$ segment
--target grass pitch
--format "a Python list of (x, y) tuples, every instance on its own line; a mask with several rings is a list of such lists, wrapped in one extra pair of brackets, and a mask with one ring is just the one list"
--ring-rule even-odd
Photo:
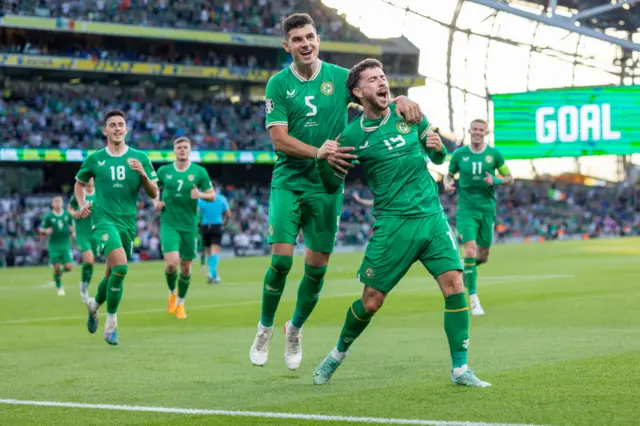
[[(291, 316), (304, 261), (297, 256), (278, 314), (268, 364), (263, 368), (251, 366), (248, 355), (259, 317), (262, 279), (269, 258), (236, 258), (221, 261), (222, 285), (209, 286), (196, 266), (186, 305), (189, 318), (182, 322), (165, 313), (166, 293), (162, 263), (131, 264), (119, 313), (120, 346), (110, 347), (102, 339), (103, 308), (99, 332), (90, 336), (85, 327), (86, 311), (78, 296), (79, 266), (62, 278), (67, 295), (61, 298), (46, 283), (52, 280), (50, 268), (0, 269), (0, 398), (34, 402), (15, 405), (0, 402), (0, 424), (223, 424), (312, 424), (322, 422), (320, 417), (277, 419), (261, 413), (371, 417), (370, 422), (394, 423), (388, 419), (423, 420), (414, 424), (458, 425), (465, 421), (493, 424), (620, 425), (638, 424), (639, 360), (640, 240), (633, 239), (495, 246), (489, 263), (479, 268), (479, 293), (487, 316), (471, 318), (470, 363), (480, 378), (494, 384), (490, 389), (465, 389), (452, 386), (449, 377), (450, 363), (443, 325), (443, 300), (434, 280), (417, 264), (393, 292), (327, 387), (312, 386), (312, 370), (335, 344), (348, 306), (362, 291), (354, 276), (362, 254), (336, 254), (332, 260), (320, 302), (304, 329), (302, 366), (295, 373), (286, 369), (283, 359), (284, 343), (282, 324)], [(246, 413), (127, 411), (143, 407), (260, 412), (249, 418)], [(37, 407), (36, 402), (121, 405), (126, 407)], [(94, 291), (104, 266), (98, 264), (90, 292)], [(321, 424), (345, 424), (349, 419), (339, 418)]]

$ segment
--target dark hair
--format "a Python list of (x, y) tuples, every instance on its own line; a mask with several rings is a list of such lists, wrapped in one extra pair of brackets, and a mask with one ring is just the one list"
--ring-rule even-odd
[(107, 112), (104, 119), (104, 126), (110, 118), (115, 117), (121, 117), (124, 119), (126, 119), (124, 112), (120, 110), (116, 109), (115, 109)]
[(296, 13), (289, 16), (283, 20), (282, 25), (282, 29), (284, 38), (287, 39), (290, 31), (293, 29), (301, 28), (307, 25), (312, 25), (315, 31), (316, 29), (315, 24), (311, 16), (305, 13)]
[(353, 94), (353, 90), (358, 87), (360, 76), (362, 72), (368, 69), (374, 68), (378, 68), (383, 69), (383, 66), (381, 62), (375, 59), (368, 58), (360, 62), (350, 69), (347, 79), (347, 86), (348, 92), (351, 97), (356, 103), (361, 104), (360, 99)]

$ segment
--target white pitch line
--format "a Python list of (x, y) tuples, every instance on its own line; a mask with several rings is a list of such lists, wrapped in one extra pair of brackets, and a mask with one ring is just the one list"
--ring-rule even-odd
[(162, 407), (127, 405), (92, 404), (65, 402), (20, 400), (10, 399), (0, 399), (0, 404), (71, 408), (142, 412), (193, 415), (201, 415), (279, 419), (288, 419), (353, 423), (384, 424), (409, 425), (440, 426), (535, 426), (533, 425), (476, 422), (452, 421), (444, 421), (413, 419), (402, 419), (367, 417), (289, 413), (242, 411), (207, 409), (197, 409)]

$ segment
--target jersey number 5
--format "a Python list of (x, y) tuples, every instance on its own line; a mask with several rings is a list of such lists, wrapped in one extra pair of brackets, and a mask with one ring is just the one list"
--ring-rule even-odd
[(312, 110), (305, 115), (309, 117), (314, 116), (317, 114), (317, 107), (310, 102), (316, 97), (312, 95), (313, 96), (305, 96), (305, 104)]
[(111, 166), (110, 168), (111, 172), (111, 176), (112, 180), (124, 180), (125, 178), (125, 166), (121, 165), (116, 167), (115, 166)]

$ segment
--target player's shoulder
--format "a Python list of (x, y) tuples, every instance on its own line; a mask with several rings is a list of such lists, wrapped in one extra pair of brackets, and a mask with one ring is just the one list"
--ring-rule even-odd
[(164, 165), (163, 165), (158, 168), (156, 173), (159, 174), (164, 173), (171, 167), (173, 167), (173, 164), (166, 164)]
[(322, 72), (339, 76), (345, 79), (345, 81), (347, 77), (349, 72), (349, 69), (342, 67), (338, 65), (323, 61), (322, 64)]
[(137, 159), (148, 159), (148, 155), (143, 151), (129, 146), (126, 154)]
[(268, 86), (272, 86), (275, 84), (279, 84), (285, 82), (292, 73), (290, 65), (270, 77), (267, 83)]
[(101, 149), (97, 150), (90, 153), (86, 158), (86, 160), (90, 160), (101, 159), (106, 157), (109, 155), (108, 154), (105, 147)]
[(191, 165), (192, 170), (199, 173), (204, 173), (208, 175), (206, 168), (199, 164), (192, 162)]
[(353, 145), (358, 142), (358, 141), (364, 133), (362, 129), (361, 123), (362, 113), (353, 119), (345, 128), (341, 134), (339, 141), (341, 145)]

